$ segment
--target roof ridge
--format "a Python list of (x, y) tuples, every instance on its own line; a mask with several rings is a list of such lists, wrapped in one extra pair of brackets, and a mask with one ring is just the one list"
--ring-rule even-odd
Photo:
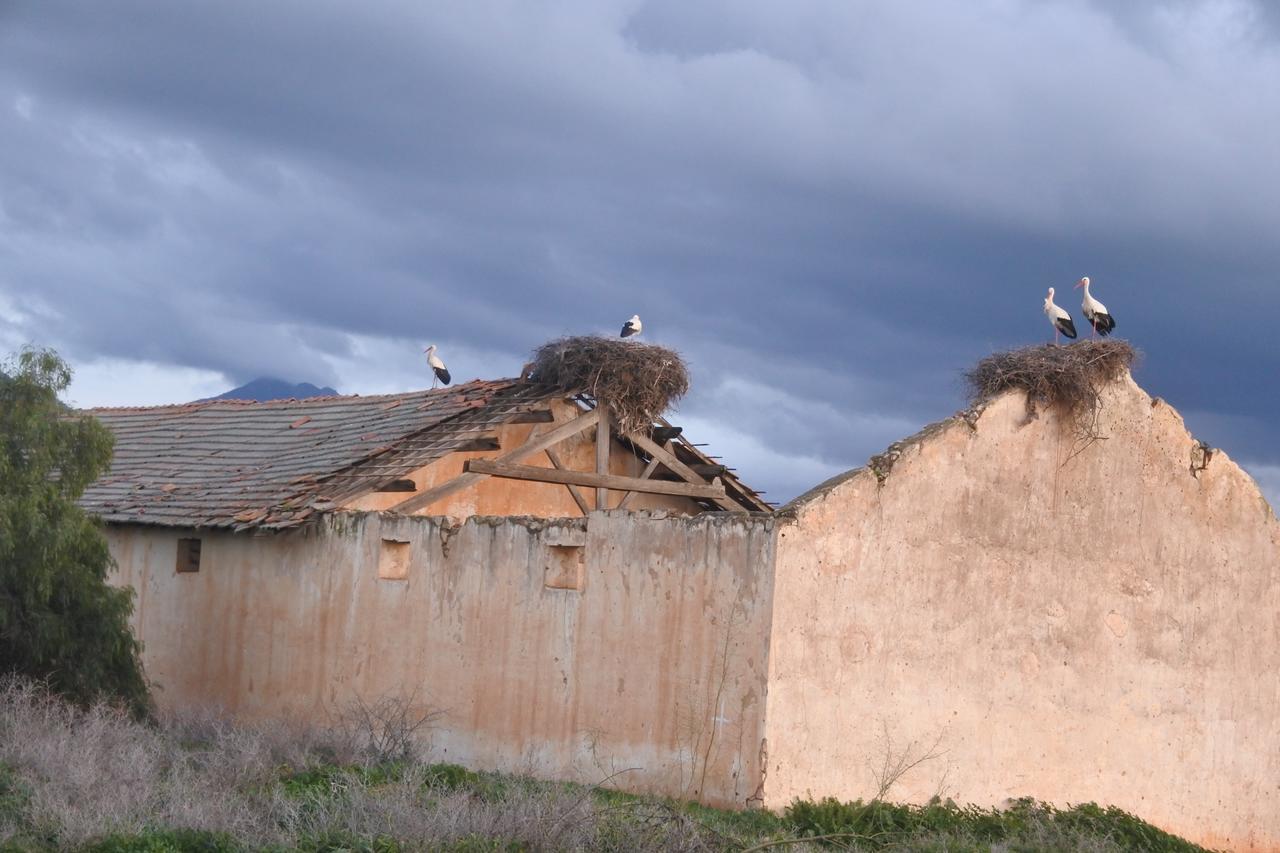
[(157, 413), (163, 410), (182, 411), (191, 411), (222, 406), (230, 408), (245, 408), (275, 406), (282, 407), (289, 404), (341, 401), (369, 401), (401, 399), (418, 395), (426, 395), (452, 393), (469, 386), (487, 386), (522, 383), (520, 378), (484, 379), (477, 378), (464, 383), (443, 387), (368, 395), (354, 394), (323, 395), (299, 398), (293, 397), (268, 400), (220, 399), (206, 399), (181, 403), (160, 404), (148, 406), (100, 406), (74, 410), (83, 413), (112, 412), (144, 412)]

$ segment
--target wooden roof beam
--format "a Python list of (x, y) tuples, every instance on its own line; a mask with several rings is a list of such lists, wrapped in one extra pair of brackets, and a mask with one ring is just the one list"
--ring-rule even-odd
[[(649, 461), (639, 479), (646, 480), (652, 475), (661, 462), (655, 457)], [(617, 509), (626, 509), (633, 497), (638, 492), (634, 491), (628, 491), (623, 497), (619, 503)]]
[[(591, 511), (584, 496), (577, 486), (572, 484), (565, 484), (567, 488), (584, 517)], [(552, 448), (547, 448), (544, 452), (556, 470), (567, 470), (556, 451)]]
[[(600, 417), (599, 409), (592, 409), (546, 433), (529, 439), (526, 443), (490, 461), (513, 463), (551, 447), (595, 425)], [(487, 475), (466, 471), (458, 476), (434, 488), (392, 506), (391, 511), (408, 514), (426, 507), (475, 483)]]
[(481, 459), (473, 459), (466, 462), (464, 466), (467, 472), (529, 481), (579, 485), (593, 487), (682, 496), (713, 500), (725, 498), (724, 486), (718, 483), (700, 485), (641, 479), (609, 474), (553, 469)]
[[(684, 478), (686, 482), (696, 485), (706, 485), (706, 481), (671, 452), (660, 446), (643, 434), (634, 432), (624, 434), (627, 439), (650, 455), (650, 457), (659, 459), (663, 465)], [(732, 499), (723, 496), (710, 498), (723, 509), (735, 512), (747, 512), (745, 508)]]

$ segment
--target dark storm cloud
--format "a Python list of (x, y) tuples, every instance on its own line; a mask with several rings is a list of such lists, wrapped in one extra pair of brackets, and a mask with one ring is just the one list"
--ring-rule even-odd
[[(853, 465), (904, 430), (944, 415), (961, 402), (960, 371), (985, 352), (1046, 337), (1039, 300), (1086, 273), (1146, 357), (1138, 380), (1179, 407), (1238, 458), (1276, 465), (1276, 317), (1280, 178), (1273, 140), (1280, 138), (1280, 60), (1269, 6), (1246, 3), (1071, 4), (1036, 0), (981, 3), (470, 2), (439, 13), (420, 3), (22, 4), (0, 7), (0, 257), (0, 294), (27, 306), (30, 320), (8, 322), (83, 359), (112, 356), (215, 369), (238, 381), (267, 371), (320, 383), (336, 381), (326, 356), (352, 357), (352, 336), (476, 346), (509, 354), (512, 370), (528, 350), (551, 335), (611, 327), (636, 310), (654, 335), (690, 356), (698, 386), (683, 411), (792, 457)], [(777, 464), (766, 473), (776, 497), (803, 487)]]

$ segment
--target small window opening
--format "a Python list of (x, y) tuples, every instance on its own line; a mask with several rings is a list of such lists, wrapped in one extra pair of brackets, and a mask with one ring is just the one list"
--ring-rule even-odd
[(381, 548), (378, 566), (378, 578), (389, 580), (407, 580), (410, 558), (410, 545), (408, 541), (389, 539), (383, 538), (381, 542)]
[(180, 573), (198, 572), (200, 567), (201, 547), (201, 540), (197, 538), (179, 538), (177, 544), (176, 571)]
[(577, 545), (551, 545), (547, 547), (549, 557), (544, 573), (544, 585), (548, 588), (582, 591), (584, 585), (585, 571), (584, 548)]

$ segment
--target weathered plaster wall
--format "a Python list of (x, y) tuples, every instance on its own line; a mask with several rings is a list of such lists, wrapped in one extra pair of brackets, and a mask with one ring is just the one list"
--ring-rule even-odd
[(1059, 417), (1049, 413), (1026, 425), (1023, 397), (1009, 394), (990, 405), (972, 427), (961, 419), (905, 450), (882, 484), (866, 469), (799, 501), (792, 522), (779, 525), (766, 733), (769, 751), (765, 800), (778, 807), (807, 792), (849, 798), (874, 795), (883, 761), (938, 753), (901, 777), (889, 796), (922, 801), (937, 793), (987, 805), (1025, 794), (1063, 804), (1091, 800), (1120, 806), (1177, 833), (1220, 847), (1280, 850), (1280, 526), (1251, 479), (1219, 451), (1193, 476), (1196, 445), (1175, 410), (1145, 394), (1128, 377), (1106, 388), (1100, 426), (1104, 438), (1082, 449)]
[[(569, 520), (472, 518), (456, 528), (438, 519), (355, 513), (338, 515), (310, 532), (273, 535), (204, 534), (200, 572), (175, 574), (176, 532), (134, 527), (111, 528), (110, 545), (120, 567), (115, 580), (138, 590), (135, 626), (145, 645), (144, 660), (162, 706), (215, 705), (249, 717), (290, 717), (325, 722), (357, 697), (408, 696), (444, 711), (431, 740), (436, 757), (473, 766), (610, 784), (741, 805), (758, 790), (771, 591), (772, 518), (712, 514), (690, 519), (606, 512)], [(410, 542), (409, 576), (403, 581), (378, 579), (383, 538)]]
[[(533, 515), (549, 518), (582, 516), (581, 512), (565, 485), (488, 477), (421, 510), (416, 514), (464, 518), (474, 515)], [(481, 458), (492, 459), (525, 443), (538, 425), (514, 424), (495, 429), (502, 450), (453, 453), (408, 475), (419, 493), (441, 485), (463, 473), (464, 461)], [(573, 470), (596, 471), (595, 432), (594, 427), (570, 438), (555, 448), (563, 465)], [(688, 498), (638, 493), (627, 506), (631, 510), (665, 510), (690, 515), (703, 511), (698, 503)], [(610, 474), (639, 477), (645, 464), (615, 440), (610, 449)], [(414, 494), (403, 492), (367, 494), (351, 502), (345, 508), (356, 510), (386, 511)], [(551, 405), (558, 424), (578, 415), (578, 407), (560, 400)], [(549, 468), (554, 467), (544, 452), (520, 460), (520, 464)], [(595, 508), (595, 488), (579, 487), (589, 507)], [(608, 507), (614, 509), (622, 499), (624, 492), (609, 490)], [(543, 425), (544, 433), (557, 424)]]

